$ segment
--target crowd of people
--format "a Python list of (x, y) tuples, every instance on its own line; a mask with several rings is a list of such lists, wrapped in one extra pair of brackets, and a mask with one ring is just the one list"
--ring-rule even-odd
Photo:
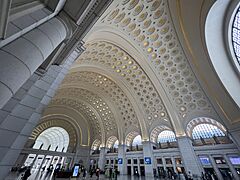
[[(89, 173), (89, 177), (92, 178), (94, 174), (99, 180), (100, 173), (105, 175), (105, 177), (110, 179), (112, 180), (117, 179), (117, 175), (119, 174), (117, 168), (106, 168), (105, 171), (102, 171), (98, 168), (93, 167), (95, 168), (90, 167), (89, 172), (84, 166), (80, 166), (80, 168), (77, 176), (82, 178), (85, 179), (87, 178), (87, 174)], [(60, 177), (64, 175), (65, 173), (65, 177), (71, 177), (73, 173), (74, 169), (74, 166), (72, 169), (66, 168), (64, 166), (57, 168), (54, 169), (53, 165), (48, 166), (50, 167), (43, 166), (41, 170), (40, 169), (41, 176), (45, 171), (45, 177), (49, 176), (53, 173), (53, 178)], [(177, 179), (182, 180), (180, 179), (187, 180), (191, 180), (195, 179), (194, 176), (190, 171), (186, 173), (181, 174), (175, 173), (171, 171), (166, 171), (156, 174), (156, 170), (153, 176), (161, 178)], [(21, 176), (21, 180), (27, 180), (31, 174), (31, 168), (30, 166), (26, 166), (20, 167), (18, 164), (17, 166), (12, 168), (11, 172), (16, 172)], [(206, 180), (211, 180), (215, 179), (212, 174), (208, 173), (203, 173), (203, 171), (201, 176), (196, 179)]]

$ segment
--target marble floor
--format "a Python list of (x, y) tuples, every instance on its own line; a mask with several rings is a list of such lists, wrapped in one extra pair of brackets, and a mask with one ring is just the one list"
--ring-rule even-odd
[[(54, 179), (53, 175), (46, 172), (47, 171), (42, 172), (36, 171), (33, 170), (31, 176), (27, 179), (30, 180), (52, 180)], [(117, 179), (118, 180), (161, 180), (158, 178), (142, 177), (130, 176), (118, 176)], [(21, 174), (14, 173), (10, 173), (9, 176), (4, 180), (21, 180)], [(97, 177), (95, 176), (94, 175), (91, 179), (88, 174), (88, 177), (87, 175), (86, 180), (97, 180)], [(99, 180), (103, 180), (107, 179), (110, 180), (110, 178), (107, 178), (103, 175), (101, 175), (99, 179)], [(72, 180), (81, 180), (85, 179), (82, 177), (78, 177), (80, 178), (70, 178)], [(64, 178), (66, 179), (60, 178), (54, 178), (57, 180), (63, 180), (70, 179), (68, 178)], [(112, 180), (116, 180), (115, 178), (112, 178)], [(166, 178), (165, 180), (167, 180)]]

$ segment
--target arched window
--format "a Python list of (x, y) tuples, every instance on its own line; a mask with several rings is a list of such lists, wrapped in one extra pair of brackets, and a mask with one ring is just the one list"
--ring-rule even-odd
[(142, 140), (141, 135), (138, 135), (133, 139), (132, 146), (141, 145), (142, 145)]
[(169, 130), (165, 130), (161, 132), (158, 136), (158, 142), (162, 143), (171, 142), (175, 142), (176, 140), (176, 138), (174, 132)]
[(127, 146), (131, 146), (134, 138), (139, 135), (139, 132), (135, 131), (131, 131), (133, 132), (128, 133), (125, 139), (125, 143)]
[(97, 139), (92, 143), (91, 151), (92, 150), (98, 150), (101, 144), (101, 141)]
[(113, 148), (118, 148), (119, 142), (120, 141), (116, 140), (113, 146)]
[(113, 148), (116, 142), (118, 143), (118, 141), (117, 137), (113, 136), (111, 136), (107, 139), (106, 146), (108, 148)]
[(234, 18), (233, 20), (232, 31), (232, 37), (233, 49), (236, 57), (236, 61), (235, 63), (239, 68), (240, 64), (240, 8), (238, 8)]
[[(69, 136), (68, 132), (64, 129), (60, 127), (52, 127), (43, 131), (37, 138), (33, 147), (33, 149), (39, 149), (40, 147), (44, 150), (59, 151), (61, 151), (64, 147), (64, 152), (66, 152), (69, 144)], [(42, 148), (41, 146), (43, 144)]]
[(214, 136), (225, 136), (225, 133), (220, 129), (216, 126), (215, 125), (207, 124), (200, 124), (196, 126), (193, 129), (192, 133), (192, 137), (193, 139), (208, 138), (212, 138)]

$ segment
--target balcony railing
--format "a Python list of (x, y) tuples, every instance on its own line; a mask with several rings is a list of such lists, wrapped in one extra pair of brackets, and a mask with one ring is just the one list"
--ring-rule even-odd
[(192, 140), (193, 147), (194, 146), (200, 146), (209, 145), (224, 144), (231, 144), (233, 143), (231, 139), (228, 138), (230, 137), (224, 136), (217, 137), (215, 136), (211, 138), (206, 138), (196, 139)]
[(155, 144), (157, 145), (152, 148), (154, 149), (164, 149), (173, 148), (177, 148), (178, 146), (177, 141), (173, 141), (175, 142), (170, 142), (160, 143), (160, 142), (157, 144)]

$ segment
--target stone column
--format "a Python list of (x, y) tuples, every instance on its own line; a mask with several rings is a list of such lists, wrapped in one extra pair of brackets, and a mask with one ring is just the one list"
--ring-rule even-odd
[(47, 155), (43, 155), (43, 158), (40, 164), (39, 168), (37, 172), (37, 174), (41, 173), (42, 167), (44, 163), (46, 156)]
[(72, 168), (74, 164), (74, 156), (72, 157), (67, 157), (70, 158), (69, 167), (70, 168)]
[(213, 167), (214, 171), (215, 171), (217, 176), (219, 180), (224, 180), (221, 173), (216, 164), (214, 158), (210, 155), (209, 154), (209, 158)]
[(127, 149), (126, 145), (122, 144), (118, 146), (118, 159), (122, 159), (122, 164), (119, 164), (118, 162), (118, 171), (119, 171), (121, 175), (126, 175), (127, 173), (127, 166), (126, 151), (126, 147)]
[[(143, 146), (143, 153), (144, 157), (145, 171), (145, 176), (148, 177), (152, 177), (154, 176), (153, 171), (153, 160), (154, 162), (153, 155), (153, 143), (149, 141), (144, 141), (142, 142)], [(146, 159), (149, 159), (151, 161), (150, 164), (148, 164), (146, 163)]]
[(74, 51), (66, 60), (64, 64), (59, 66), (55, 65), (52, 65), (45, 74), (41, 77), (35, 74), (28, 80), (0, 111), (0, 136), (9, 138), (1, 138), (0, 141), (1, 146), (0, 151), (1, 156), (0, 157), (0, 179), (4, 179), (8, 173), (10, 168), (14, 165), (21, 151), (33, 130), (36, 125), (37, 125), (44, 107), (47, 106), (54, 94), (60, 84), (67, 73), (71, 65), (79, 55), (78, 51)]
[(224, 159), (225, 159), (229, 167), (229, 168), (231, 171), (235, 180), (239, 180), (240, 179), (239, 176), (236, 171), (234, 167), (230, 161), (227, 155), (224, 155)]
[(100, 170), (104, 170), (106, 161), (106, 157), (107, 149), (106, 147), (101, 147), (100, 149), (100, 153), (99, 157), (98, 166), (100, 169)]
[(40, 172), (44, 163), (45, 163), (46, 160), (46, 156), (48, 155), (44, 155), (43, 158), (43, 159), (39, 168), (39, 171), (37, 172)]
[(138, 171), (139, 175), (142, 175), (140, 169), (140, 160), (141, 159), (137, 158), (137, 163)]
[(181, 154), (184, 164), (187, 174), (190, 170), (191, 174), (201, 176), (201, 172), (203, 172), (203, 169), (198, 158), (195, 153), (193, 148), (192, 143), (190, 138), (186, 136), (182, 136), (177, 138), (178, 142), (179, 149), (181, 153)]
[(134, 167), (133, 158), (131, 158), (131, 174), (133, 177), (134, 173)]
[(164, 170), (167, 171), (166, 165), (166, 161), (164, 157), (162, 158), (163, 166)]
[(0, 108), (2, 108), (6, 103), (17, 91), (29, 78), (46, 59), (62, 41), (66, 38), (67, 30), (64, 24), (57, 18), (52, 18), (52, 19), (29, 32), (12, 42), (5, 46), (0, 49), (0, 93)]
[(173, 157), (171, 157), (171, 159), (173, 166), (174, 172), (177, 173), (176, 166), (175, 158)]
[(36, 169), (34, 166), (37, 161), (38, 161), (38, 157), (39, 155), (37, 153), (31, 165), (32, 169), (34, 167)]

